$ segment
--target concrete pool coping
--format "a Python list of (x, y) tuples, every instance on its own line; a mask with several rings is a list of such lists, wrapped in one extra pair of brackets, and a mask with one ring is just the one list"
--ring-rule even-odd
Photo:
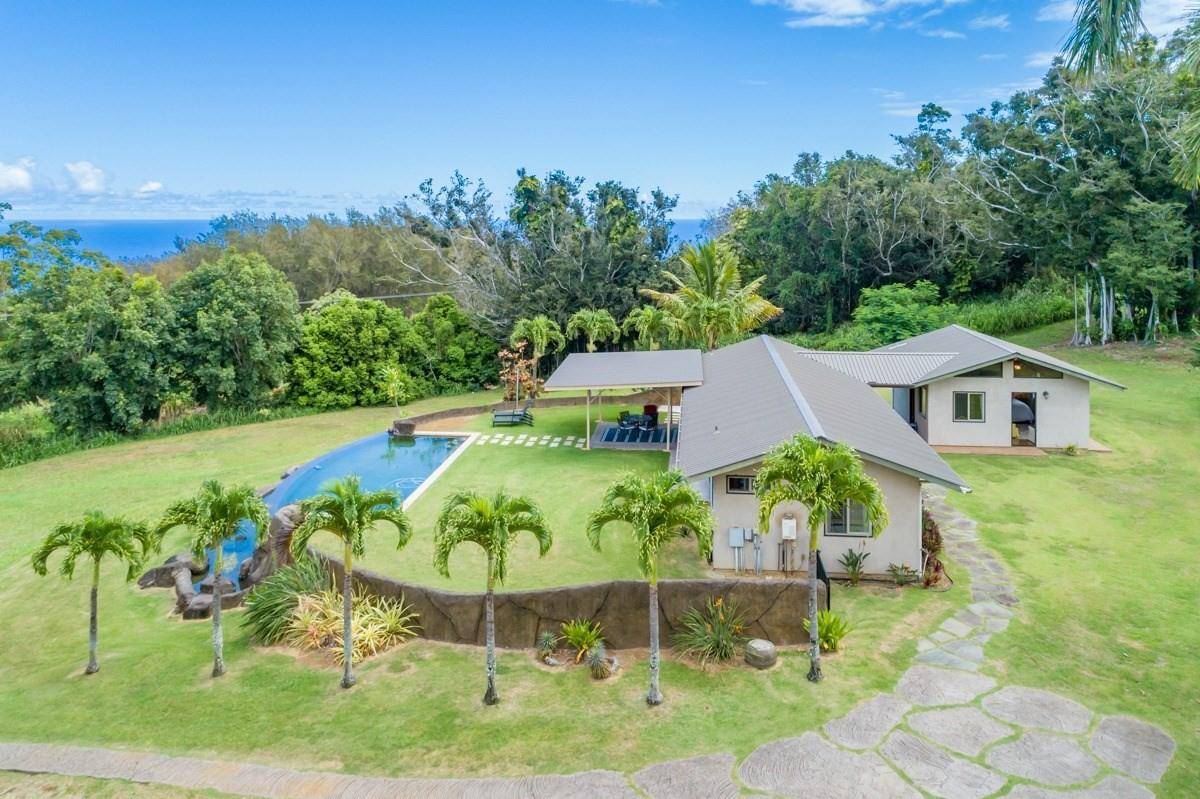
[(443, 431), (431, 432), (416, 430), (413, 436), (459, 437), (464, 439), (463, 443), (459, 446), (405, 498), (402, 504), (402, 509), (408, 511), (411, 506), (475, 441), (479, 436), (479, 432)]

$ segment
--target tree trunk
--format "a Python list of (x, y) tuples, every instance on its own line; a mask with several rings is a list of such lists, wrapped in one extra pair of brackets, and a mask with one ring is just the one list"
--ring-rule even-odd
[(97, 657), (98, 643), (98, 588), (100, 572), (100, 558), (94, 559), (93, 579), (90, 592), (89, 639), (89, 658), (85, 673), (90, 675), (99, 672), (99, 666)]
[(213, 573), (214, 577), (213, 586), (212, 615), (213, 624), (212, 639), (214, 658), (212, 673), (213, 678), (222, 676), (225, 672), (225, 666), (223, 658), (223, 633), (221, 620), (222, 580), (221, 574), (222, 556), (222, 547), (220, 543), (215, 547)]
[(488, 568), (489, 574), (485, 599), (486, 670), (487, 674), (487, 686), (483, 701), (485, 705), (494, 705), (500, 702), (496, 687), (495, 639), (494, 616), (494, 591), (491, 559), (489, 558)]
[(343, 655), (344, 661), (341, 687), (345, 689), (353, 687), (356, 682), (352, 665), (353, 642), (352, 633), (352, 552), (350, 544), (346, 542), (344, 549), (343, 603)]
[(819, 608), (817, 595), (818, 591), (817, 546), (815, 535), (810, 537), (810, 545), (808, 569), (809, 585), (808, 610), (809, 619), (810, 655), (810, 669), (807, 675), (807, 679), (812, 682), (819, 682), (822, 678), (820, 659)]
[(659, 609), (657, 585), (656, 580), (651, 580), (649, 584), (649, 618), (650, 640), (650, 684), (646, 699), (648, 705), (655, 706), (662, 703), (663, 697), (659, 687), (660, 654), (659, 635)]

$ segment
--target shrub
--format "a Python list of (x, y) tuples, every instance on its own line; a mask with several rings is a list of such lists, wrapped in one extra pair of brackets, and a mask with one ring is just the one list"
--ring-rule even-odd
[[(353, 641), (352, 659), (356, 663), (398, 644), (418, 633), (417, 616), (404, 601), (403, 596), (396, 599), (371, 595), (356, 594), (352, 598), (351, 622)], [(337, 663), (341, 665), (344, 659), (342, 635), (342, 595), (330, 589), (300, 597), (285, 632), (284, 640), (290, 645), (302, 649), (331, 650)]]
[(588, 651), (586, 658), (586, 664), (593, 678), (599, 680), (606, 679), (612, 675), (612, 663), (607, 655), (606, 649), (603, 643), (599, 643)]
[(887, 570), (897, 585), (902, 586), (916, 582), (920, 578), (916, 570), (906, 564), (900, 564), (890, 563)]
[(870, 554), (864, 549), (857, 550), (847, 550), (841, 557), (839, 561), (846, 573), (849, 584), (853, 586), (858, 584), (862, 576), (864, 564)]
[(275, 644), (282, 640), (287, 632), (294, 613), (302, 597), (315, 594), (331, 586), (331, 577), (319, 561), (308, 556), (298, 559), (292, 564), (282, 567), (253, 588), (245, 602), (246, 611), (242, 618), (242, 625), (248, 628), (253, 638), (265, 644)]
[(682, 653), (695, 657), (703, 664), (713, 661), (726, 662), (734, 658), (746, 641), (744, 619), (734, 602), (726, 604), (722, 596), (706, 601), (704, 608), (689, 608), (680, 619), (681, 630), (675, 637), (675, 645)]
[(883, 344), (889, 344), (946, 326), (956, 311), (956, 306), (950, 303), (939, 304), (939, 290), (935, 284), (919, 279), (911, 286), (897, 283), (875, 288), (865, 288), (861, 291), (859, 304), (852, 313), (856, 326), (864, 328), (871, 337)]
[(559, 644), (560, 638), (552, 632), (547, 630), (540, 633), (537, 638), (536, 647), (539, 658), (544, 660), (552, 655), (556, 650)]
[(7, 448), (24, 445), (45, 439), (54, 433), (54, 425), (50, 415), (48, 405), (42, 402), (29, 402), (0, 412), (0, 444)]
[(462, 310), (454, 299), (447, 295), (436, 295), (429, 298), (423, 309), (412, 317), (411, 322), (422, 341), (428, 358), (427, 366), (434, 391), (438, 393), (472, 390), (497, 382), (499, 366), (496, 360), (498, 346), (496, 341), (481, 330), (477, 323)]
[(928, 588), (936, 584), (944, 573), (944, 566), (939, 558), (943, 545), (940, 527), (928, 510), (923, 510), (922, 517), (922, 550), (924, 586)]
[[(820, 610), (818, 616), (818, 633), (820, 650), (830, 652), (837, 652), (841, 650), (842, 640), (854, 629), (847, 621), (831, 610)], [(804, 627), (806, 631), (810, 631), (810, 619), (804, 618)]]
[(1070, 286), (1060, 281), (1028, 284), (1017, 290), (995, 299), (963, 303), (953, 315), (953, 321), (988, 335), (1001, 335), (1037, 327), (1072, 318), (1074, 312)]
[(570, 648), (576, 651), (575, 663), (579, 663), (588, 652), (597, 646), (602, 644), (602, 633), (600, 625), (590, 620), (582, 619), (574, 619), (562, 624), (562, 637)]

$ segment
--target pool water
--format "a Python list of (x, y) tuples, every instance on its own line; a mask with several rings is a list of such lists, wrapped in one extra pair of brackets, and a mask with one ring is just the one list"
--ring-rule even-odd
[[(411, 495), (467, 439), (450, 436), (417, 436), (406, 439), (394, 439), (385, 432), (353, 442), (306, 463), (278, 484), (264, 499), (271, 515), (288, 505), (318, 494), (327, 482), (350, 475), (359, 475), (364, 490), (392, 489), (402, 500)], [(238, 589), (238, 574), (241, 564), (252, 557), (256, 545), (253, 526), (246, 520), (235, 535), (222, 545), (223, 565), (222, 575), (229, 578)], [(208, 573), (213, 571), (215, 553), (212, 549), (208, 553)]]

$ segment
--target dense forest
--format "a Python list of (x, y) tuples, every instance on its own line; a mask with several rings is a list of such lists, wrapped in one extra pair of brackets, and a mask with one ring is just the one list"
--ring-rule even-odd
[[(996, 333), (1076, 315), (1078, 343), (1143, 340), (1196, 329), (1200, 299), (1195, 263), (1200, 219), (1196, 191), (1179, 178), (1180, 164), (1191, 157), (1188, 113), (1200, 107), (1200, 83), (1183, 56), (1198, 34), (1194, 24), (1163, 45), (1146, 36), (1133, 43), (1121, 68), (1082, 73), (1055, 63), (1039, 86), (969, 114), (957, 132), (946, 109), (928, 103), (889, 159), (849, 152), (832, 158), (802, 152), (787, 173), (769, 174), (710, 217), (711, 249), (679, 251), (670, 219), (678, 200), (659, 188), (645, 193), (612, 180), (590, 184), (559, 170), (540, 177), (521, 170), (502, 204), (482, 184), (456, 173), (444, 187), (427, 180), (404, 202), (369, 213), (297, 218), (238, 213), (212, 221), (210, 232), (159, 262), (119, 268), (80, 248), (78, 236), (17, 221), (0, 240), (0, 409), (41, 402), (57, 430), (130, 432), (185, 407), (347, 407), (480, 387), (498, 380), (497, 353), (516, 325), (565, 335), (566, 348), (656, 346), (664, 342), (714, 346), (760, 326), (817, 347), (868, 347), (954, 320)], [(754, 324), (688, 322), (672, 304), (683, 290), (700, 297), (693, 313), (719, 316), (732, 307), (714, 292), (755, 303)]]

